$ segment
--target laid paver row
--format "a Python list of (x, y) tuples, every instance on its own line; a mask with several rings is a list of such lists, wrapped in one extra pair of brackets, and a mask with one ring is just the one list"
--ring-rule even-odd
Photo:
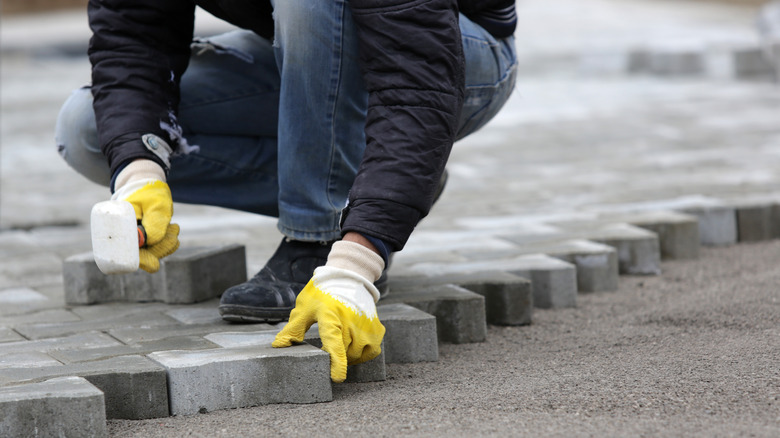
[[(42, 311), (55, 319), (2, 328), (0, 400), (4, 420), (1, 431), (36, 426), (34, 418), (14, 413), (31, 402), (35, 404), (27, 411), (68, 409), (63, 400), (84, 393), (94, 406), (84, 417), (96, 418), (150, 418), (280, 402), (307, 403), (331, 400), (327, 354), (308, 343), (287, 349), (272, 349), (270, 343), (279, 326), (262, 325), (248, 326), (219, 325), (213, 308), (200, 307), (160, 310), (160, 305), (128, 305), (118, 312), (116, 304)], [(486, 324), (526, 324), (531, 321), (533, 307), (567, 307), (575, 305), (577, 291), (610, 290), (618, 273), (656, 274), (660, 258), (692, 258), (698, 256), (698, 244), (722, 244), (737, 241), (761, 240), (778, 237), (777, 216), (780, 210), (775, 203), (745, 203), (730, 208), (722, 206), (687, 207), (688, 215), (672, 212), (645, 212), (602, 214), (594, 220), (549, 222), (554, 231), (542, 235), (510, 233), (501, 238), (540, 253), (505, 255), (497, 260), (482, 252), (480, 256), (449, 263), (417, 263), (407, 268), (416, 275), (392, 276), (393, 293), (380, 303), (379, 314), (388, 329), (382, 357), (349, 369), (350, 381), (372, 381), (385, 379), (385, 363), (438, 360), (437, 342), (480, 342), (486, 338)], [(144, 300), (194, 302), (213, 297), (206, 287), (187, 297), (185, 288), (169, 292), (180, 281), (210, 285), (209, 270), (243, 254), (243, 246), (183, 250), (179, 259), (170, 265), (172, 281), (153, 283), (166, 293), (141, 295)], [(50, 427), (77, 430), (84, 425), (69, 418)], [(110, 299), (129, 299), (124, 285), (152, 284), (145, 280), (117, 284), (122, 292)], [(88, 256), (69, 260), (70, 265), (90, 264)], [(316, 328), (306, 336), (309, 343), (318, 345)], [(100, 300), (101, 286), (88, 300)], [(39, 388), (52, 388), (36, 399)], [(102, 403), (95, 403), (94, 394), (102, 394)], [(102, 428), (90, 428), (100, 436)], [(222, 258), (215, 264), (209, 257)], [(20, 335), (36, 340), (19, 340)], [(718, 236), (714, 229), (730, 236)]]

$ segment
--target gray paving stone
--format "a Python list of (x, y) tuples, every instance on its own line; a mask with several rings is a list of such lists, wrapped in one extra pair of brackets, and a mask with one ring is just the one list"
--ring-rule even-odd
[(731, 245), (737, 243), (738, 235), (737, 227), (736, 212), (734, 207), (714, 205), (702, 205), (700, 206), (692, 206), (681, 208), (681, 211), (696, 216), (699, 222), (699, 236), (701, 245), (710, 246), (716, 246)]
[(4, 327), (0, 327), (0, 343), (26, 340), (21, 335), (9, 328)]
[(41, 382), (0, 388), (0, 436), (9, 437), (107, 437), (106, 418), (103, 393), (83, 378), (75, 377), (64, 377)]
[(233, 348), (263, 345), (267, 346), (271, 344), (279, 331), (275, 328), (271, 330), (263, 330), (244, 332), (230, 332), (212, 333), (204, 336), (205, 339), (221, 347), (228, 348)]
[(19, 288), (15, 288), (0, 290), (0, 305), (30, 304), (42, 301), (49, 301), (48, 297), (32, 289), (24, 287)]
[(252, 406), (274, 403), (310, 403), (330, 401), (332, 397), (328, 354), (310, 345), (303, 344), (281, 349), (272, 348), (270, 345), (212, 349), (193, 352), (185, 351), (170, 351), (153, 353), (148, 356), (166, 368), (168, 375), (171, 415), (189, 415), (201, 412)]
[(775, 205), (771, 203), (760, 203), (756, 204), (745, 204), (735, 206), (738, 234), (738, 240), (741, 242), (752, 242), (769, 240), (773, 239), (776, 225), (774, 216), (775, 210)]
[(377, 309), (379, 317), (386, 329), (383, 351), (386, 363), (404, 363), (433, 362), (438, 361), (438, 340), (436, 328), (436, 320), (434, 316), (406, 304), (384, 304), (381, 300)]
[(576, 307), (577, 285), (576, 266), (558, 259), (542, 254), (528, 254), (510, 258), (457, 263), (420, 263), (410, 267), (410, 271), (430, 276), (472, 273), (486, 271), (502, 271), (517, 275), (531, 280), (534, 307), (545, 308)]
[(49, 353), (50, 356), (64, 363), (76, 363), (107, 359), (114, 357), (132, 355), (143, 355), (158, 351), (173, 350), (197, 350), (215, 348), (217, 345), (207, 340), (200, 336), (182, 336), (138, 343), (129, 345), (120, 345), (109, 347), (84, 349), (78, 348), (63, 350), (54, 350)]
[(386, 366), (386, 358), (384, 345), (383, 343), (380, 355), (369, 361), (359, 364), (348, 366), (346, 383), (360, 383), (384, 381), (387, 379)]
[(276, 330), (275, 326), (267, 324), (231, 324), (223, 321), (221, 324), (210, 324), (180, 325), (152, 327), (139, 327), (107, 330), (110, 335), (126, 344), (136, 344), (142, 342), (146, 342), (184, 336), (199, 335), (203, 336), (214, 333), (225, 332), (241, 332), (272, 331)]
[[(517, 242), (523, 253), (532, 254), (544, 254), (568, 262), (576, 267), (577, 292), (613, 291), (617, 290), (618, 284), (619, 269), (617, 253), (616, 249), (611, 246), (583, 239), (556, 238), (554, 234), (549, 236), (535, 236), (531, 238), (527, 236), (504, 236), (505, 239)], [(567, 236), (563, 232), (557, 236)]]
[(168, 325), (176, 321), (171, 318), (163, 314), (155, 312), (141, 314), (141, 313), (129, 315), (123, 317), (109, 316), (99, 319), (86, 320), (70, 322), (56, 323), (46, 323), (28, 324), (16, 325), (15, 330), (29, 339), (42, 339), (65, 335), (94, 331), (102, 331), (114, 328), (133, 327), (141, 326), (146, 327), (152, 327)]
[(36, 312), (14, 315), (4, 315), (2, 318), (2, 325), (9, 327), (14, 327), (21, 324), (38, 323), (56, 323), (77, 322), (81, 320), (81, 318), (70, 310), (59, 308), (61, 309), (48, 309)]
[(0, 385), (9, 385), (31, 381), (40, 381), (56, 377), (73, 376), (83, 377), (105, 394), (105, 414), (107, 418), (128, 419), (141, 419), (165, 417), (169, 415), (166, 376), (165, 369), (147, 358), (139, 356), (124, 356), (105, 360), (45, 367), (8, 368), (3, 370), (0, 380)]
[(617, 215), (603, 215), (600, 219), (618, 222), (623, 222), (657, 233), (662, 259), (695, 259), (699, 256), (700, 236), (697, 216), (671, 211), (644, 211)]
[(160, 300), (167, 303), (190, 303), (202, 301), (219, 296), (229, 287), (247, 280), (245, 247), (241, 245), (233, 244), (215, 248), (207, 247), (185, 248), (180, 249), (164, 260), (165, 286), (165, 293)]
[(104, 275), (98, 268), (91, 253), (78, 254), (67, 258), (63, 264), (63, 277), (65, 293), (65, 301), (69, 304), (90, 304), (119, 301), (134, 302), (158, 301), (171, 304), (185, 304), (207, 300), (219, 296), (226, 288), (247, 280), (245, 250), (242, 245), (227, 245), (220, 247), (200, 247), (182, 248), (172, 255), (162, 260), (160, 271), (154, 274), (149, 274), (141, 270), (130, 274), (116, 275)]
[(613, 247), (617, 250), (619, 271), (621, 274), (640, 275), (657, 275), (661, 273), (660, 262), (660, 247), (658, 237), (655, 233), (629, 224), (592, 221), (587, 222), (579, 221), (555, 222), (555, 225), (580, 237), (602, 243)]
[(483, 342), (486, 337), (485, 301), (484, 297), (461, 287), (449, 284), (445, 285), (422, 287), (415, 287), (405, 290), (399, 289), (393, 290), (391, 294), (382, 300), (382, 304), (393, 304), (404, 303), (423, 311), (436, 317), (437, 333), (439, 342), (457, 343), (464, 343)]
[(30, 341), (26, 340), (13, 342), (8, 342), (0, 344), (0, 356), (8, 354), (30, 352), (49, 352), (60, 349), (72, 349), (76, 348), (85, 349), (117, 346), (122, 344), (108, 334), (93, 332), (88, 333), (82, 333), (69, 336)]
[(38, 352), (22, 352), (20, 353), (11, 353), (0, 356), (0, 370), (7, 368), (43, 367), (50, 366), (58, 366), (63, 364), (46, 353)]
[(486, 320), (489, 324), (506, 325), (521, 325), (531, 323), (533, 308), (533, 295), (530, 280), (505, 272), (497, 271), (482, 271), (468, 274), (448, 274), (436, 276), (390, 276), (390, 289), (408, 289), (425, 286), (455, 284), (485, 297)]
[[(385, 351), (384, 342), (381, 347), (382, 351), (379, 356), (369, 361), (359, 364), (347, 366), (347, 375), (346, 382), (355, 383), (360, 383), (382, 381), (386, 381)], [(322, 343), (319, 331), (318, 324), (314, 323), (307, 332), (304, 337), (305, 342), (317, 348), (322, 348)]]
[(651, 74), (665, 76), (684, 76), (699, 75), (705, 71), (705, 59), (704, 55), (701, 51), (693, 49), (677, 48), (643, 48), (631, 52), (629, 56), (628, 69), (630, 73)]
[(176, 309), (165, 312), (165, 314), (185, 324), (207, 324), (220, 323), (223, 321), (218, 309), (218, 303), (214, 303), (213, 307), (207, 308), (184, 308)]

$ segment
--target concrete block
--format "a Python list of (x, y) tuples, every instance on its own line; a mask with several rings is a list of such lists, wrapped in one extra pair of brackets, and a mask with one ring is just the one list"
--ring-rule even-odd
[(759, 77), (772, 77), (774, 74), (774, 68), (771, 62), (766, 55), (762, 47), (758, 46), (752, 47), (742, 47), (733, 51), (734, 67), (736, 79), (747, 79)]
[(8, 327), (14, 327), (21, 324), (30, 323), (60, 323), (81, 321), (80, 317), (71, 311), (66, 309), (47, 309), (39, 312), (2, 316), (2, 323)]
[(21, 335), (9, 328), (4, 327), (0, 327), (0, 343), (10, 342), (15, 341), (21, 341), (25, 339)]
[(709, 205), (703, 205), (699, 206), (691, 206), (682, 208), (680, 211), (697, 217), (699, 224), (699, 237), (701, 245), (708, 246), (716, 246), (731, 245), (737, 243), (738, 235), (737, 227), (736, 212), (734, 208), (729, 206)]
[(629, 224), (598, 221), (573, 221), (569, 222), (554, 223), (572, 234), (571, 236), (591, 240), (614, 247), (617, 251), (619, 271), (621, 274), (642, 275), (660, 275), (660, 247), (658, 237), (655, 233)]
[(41, 382), (0, 388), (0, 436), (9, 437), (107, 437), (106, 418), (103, 393), (97, 388), (84, 379), (77, 377), (64, 377)]
[[(382, 381), (386, 381), (386, 368), (385, 363), (384, 342), (381, 347), (382, 351), (379, 356), (369, 361), (359, 364), (348, 366), (346, 382), (353, 383), (360, 383)], [(304, 341), (317, 348), (322, 348), (322, 342), (319, 333), (318, 324), (315, 323), (305, 334)]]
[(218, 346), (200, 336), (180, 336), (178, 337), (168, 338), (146, 342), (141, 342), (129, 345), (120, 345), (108, 347), (83, 349), (77, 348), (51, 351), (49, 355), (54, 358), (63, 363), (74, 363), (85, 362), (108, 359), (113, 357), (135, 355), (143, 355), (159, 351), (184, 349), (182, 350), (198, 350), (214, 348)]
[(683, 48), (660, 47), (656, 48), (643, 48), (632, 51), (629, 55), (629, 59), (627, 64), (629, 73), (648, 74), (667, 76), (688, 76), (702, 74), (705, 70), (705, 58), (701, 51), (693, 48)]
[(117, 275), (106, 275), (99, 271), (91, 253), (78, 254), (67, 258), (63, 264), (63, 275), (66, 304), (91, 304), (117, 301), (136, 302), (159, 301), (171, 304), (199, 302), (219, 296), (228, 287), (246, 281), (245, 248), (241, 245), (227, 245), (220, 247), (204, 247), (182, 248), (172, 255), (162, 260), (160, 271), (152, 275), (140, 270), (131, 274)]
[(543, 254), (528, 254), (517, 257), (469, 262), (453, 263), (420, 263), (410, 267), (410, 271), (430, 276), (461, 274), (485, 271), (503, 271), (531, 280), (534, 306), (541, 308), (572, 307), (576, 306), (577, 284), (576, 267), (571, 264)]
[(455, 285), (442, 285), (401, 290), (395, 290), (382, 301), (383, 304), (393, 304), (404, 303), (423, 311), (436, 317), (437, 329), (437, 335), (440, 342), (461, 343), (484, 342), (486, 334), (485, 300), (482, 296)]
[(599, 219), (611, 221), (627, 223), (653, 232), (658, 236), (661, 258), (673, 260), (682, 259), (693, 259), (698, 258), (700, 243), (698, 220), (697, 216), (671, 211), (641, 211), (643, 212), (626, 213), (614, 215), (602, 215)]
[(281, 349), (273, 349), (270, 345), (212, 349), (193, 352), (187, 351), (170, 351), (153, 353), (148, 357), (166, 368), (168, 375), (171, 415), (189, 415), (203, 412), (276, 403), (310, 403), (330, 401), (332, 397), (329, 366), (330, 362), (328, 354), (310, 345), (303, 344)]
[(219, 296), (229, 287), (244, 282), (247, 278), (245, 249), (243, 245), (234, 244), (216, 248), (204, 247), (179, 249), (176, 253), (164, 259), (165, 293), (159, 300), (170, 304), (177, 303), (190, 303), (202, 301)]
[(528, 254), (544, 254), (564, 261), (576, 266), (576, 287), (578, 292), (612, 291), (617, 290), (619, 271), (617, 252), (613, 247), (604, 244), (582, 239), (569, 239), (569, 233), (561, 232), (557, 234), (553, 233), (547, 237), (530, 235), (504, 236), (505, 239), (515, 242), (522, 252)]
[(486, 323), (502, 325), (515, 325), (530, 324), (533, 310), (533, 295), (530, 280), (506, 272), (496, 271), (480, 271), (475, 273), (459, 274), (448, 274), (428, 277), (420, 276), (390, 276), (390, 290), (438, 285), (455, 284), (485, 297)]
[(133, 344), (179, 337), (184, 336), (194, 336), (198, 335), (203, 336), (213, 333), (228, 332), (240, 332), (273, 331), (277, 330), (274, 325), (264, 324), (231, 324), (224, 322), (220, 324), (205, 324), (183, 325), (148, 327), (141, 327), (118, 329), (112, 329), (108, 331), (110, 335), (126, 344)]
[(0, 344), (0, 356), (3, 356), (16, 353), (33, 352), (49, 352), (60, 349), (73, 349), (75, 348), (86, 349), (117, 346), (122, 344), (107, 334), (91, 332), (92, 333), (84, 333), (68, 336), (30, 341), (24, 340), (25, 341), (8, 342)]
[(83, 377), (105, 394), (105, 414), (107, 418), (128, 419), (141, 419), (165, 417), (169, 416), (168, 405), (168, 395), (165, 370), (157, 364), (141, 356), (123, 356), (104, 360), (63, 365), (32, 368), (14, 368), (4, 369), (0, 378), (0, 385), (7, 385), (21, 382), (38, 381), (55, 377), (74, 376)]
[(749, 204), (737, 205), (735, 209), (737, 221), (738, 239), (741, 242), (752, 242), (770, 240), (774, 237), (776, 224), (773, 223), (775, 208), (774, 204), (770, 203), (760, 203), (758, 204)]
[(404, 363), (433, 362), (438, 361), (438, 341), (435, 317), (407, 304), (384, 304), (381, 300), (377, 309), (379, 317), (386, 329), (383, 351), (386, 363)]
[(0, 370), (10, 368), (23, 368), (34, 367), (59, 366), (63, 364), (46, 353), (30, 351), (32, 352), (25, 352), (5, 354), (0, 357)]
[(48, 323), (26, 324), (16, 326), (15, 330), (24, 336), (29, 339), (41, 339), (65, 335), (75, 334), (94, 331), (102, 331), (113, 328), (132, 327), (136, 326), (151, 327), (169, 325), (176, 321), (171, 318), (160, 313), (154, 312), (142, 314), (133, 314), (118, 318), (110, 316), (104, 318), (98, 319), (59, 323)]

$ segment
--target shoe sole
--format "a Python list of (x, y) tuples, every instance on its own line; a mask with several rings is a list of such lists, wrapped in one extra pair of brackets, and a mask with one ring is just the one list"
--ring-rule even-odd
[(261, 308), (244, 306), (228, 305), (218, 307), (223, 320), (240, 323), (276, 323), (288, 320), (293, 307), (285, 308)]

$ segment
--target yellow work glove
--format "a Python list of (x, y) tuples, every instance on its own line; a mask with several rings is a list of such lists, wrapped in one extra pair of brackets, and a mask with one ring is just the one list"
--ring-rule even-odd
[(135, 210), (136, 218), (144, 228), (146, 235), (146, 246), (140, 249), (140, 268), (151, 273), (158, 272), (160, 265), (159, 260), (175, 252), (179, 246), (178, 234), (180, 230), (178, 225), (170, 223), (173, 213), (173, 203), (170, 189), (165, 180), (164, 170), (157, 164), (150, 160), (140, 159), (134, 161), (125, 167), (116, 178), (114, 195), (111, 200), (124, 200), (130, 202)]
[(305, 334), (314, 323), (318, 324), (323, 350), (330, 354), (330, 370), (332, 382), (343, 382), (347, 375), (347, 366), (371, 360), (381, 354), (381, 343), (386, 330), (377, 317), (375, 303), (379, 298), (379, 292), (373, 284), (379, 277), (385, 264), (379, 255), (355, 242), (338, 241), (333, 245), (326, 265), (315, 269), (313, 276), (298, 296), (287, 325), (276, 336), (273, 347), (284, 347), (303, 342)]

